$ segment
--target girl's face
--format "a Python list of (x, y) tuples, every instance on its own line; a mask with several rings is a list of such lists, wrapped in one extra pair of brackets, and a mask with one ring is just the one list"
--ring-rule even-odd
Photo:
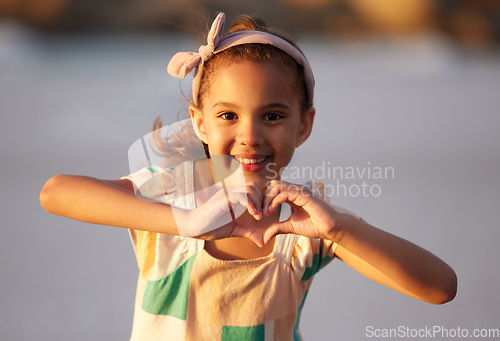
[(203, 108), (190, 107), (191, 116), (194, 117), (202, 139), (208, 146), (211, 155), (230, 155), (236, 158), (241, 164), (247, 181), (252, 180), (263, 187), (267, 181), (279, 177), (280, 170), (290, 162), (295, 148), (302, 144), (310, 134), (315, 112), (313, 108), (302, 114), (295, 83), (295, 74), (286, 70), (272, 62), (257, 62), (246, 61), (239, 63), (235, 63), (222, 67), (211, 75), (209, 91), (203, 95)]

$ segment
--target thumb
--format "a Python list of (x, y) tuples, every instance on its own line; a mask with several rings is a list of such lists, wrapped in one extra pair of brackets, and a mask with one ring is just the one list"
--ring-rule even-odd
[(241, 237), (246, 238), (251, 240), (260, 247), (262, 247), (266, 244), (263, 241), (263, 237), (261, 233), (256, 229), (253, 227), (247, 225), (243, 225), (236, 223), (234, 227), (232, 232), (231, 237)]
[(290, 233), (292, 233), (292, 231), (289, 227), (287, 223), (287, 221), (283, 222), (279, 222), (271, 224), (265, 231), (263, 236), (263, 240), (264, 244), (266, 244), (275, 236), (279, 234)]

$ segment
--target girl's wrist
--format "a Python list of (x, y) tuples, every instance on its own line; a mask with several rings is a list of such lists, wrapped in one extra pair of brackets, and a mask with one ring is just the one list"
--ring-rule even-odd
[(326, 239), (327, 239), (338, 244), (340, 244), (345, 237), (349, 232), (350, 227), (354, 223), (354, 220), (359, 220), (349, 214), (343, 213), (336, 213), (336, 215), (331, 232)]

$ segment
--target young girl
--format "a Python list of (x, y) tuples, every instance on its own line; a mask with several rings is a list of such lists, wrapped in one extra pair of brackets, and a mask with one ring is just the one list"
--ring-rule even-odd
[[(167, 167), (150, 167), (119, 180), (99, 180), (80, 176), (56, 175), (45, 184), (40, 196), (43, 207), (49, 212), (92, 223), (125, 227), (130, 231), (140, 270), (131, 340), (300, 340), (299, 319), (306, 295), (315, 273), (336, 257), (367, 277), (417, 299), (437, 304), (452, 300), (456, 292), (457, 280), (454, 271), (444, 262), (429, 252), (407, 241), (372, 226), (352, 213), (332, 205), (316, 194), (318, 187), (287, 183), (279, 179), (280, 172), (290, 161), (294, 152), (310, 135), (315, 114), (313, 104), (314, 80), (310, 66), (301, 51), (293, 44), (268, 30), (263, 23), (244, 16), (235, 20), (227, 35), (222, 35), (224, 16), (221, 12), (214, 22), (208, 36), (208, 44), (199, 48), (199, 53), (177, 53), (169, 65), (169, 74), (182, 78), (194, 69), (192, 102), (189, 109), (194, 131), (204, 145), (209, 159), (172, 164)], [(178, 179), (185, 194), (173, 196), (175, 200), (139, 200), (135, 194), (148, 196), (144, 173), (151, 182), (156, 177)], [(217, 156), (222, 156), (223, 165), (229, 165), (230, 174), (217, 179)], [(283, 217), (285, 204), (291, 207), (290, 217)]]

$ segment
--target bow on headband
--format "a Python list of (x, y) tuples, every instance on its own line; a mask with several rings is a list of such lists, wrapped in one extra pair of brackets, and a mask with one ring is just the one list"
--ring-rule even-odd
[(217, 16), (212, 25), (207, 38), (207, 44), (200, 47), (198, 53), (194, 52), (179, 52), (174, 55), (169, 63), (167, 70), (170, 75), (179, 78), (183, 78), (194, 69), (196, 70), (193, 80), (193, 101), (197, 105), (201, 71), (204, 63), (218, 53), (233, 46), (245, 44), (269, 44), (281, 50), (286, 53), (304, 68), (304, 76), (309, 102), (312, 106), (314, 91), (314, 86), (315, 82), (311, 67), (303, 54), (294, 46), (285, 40), (273, 34), (262, 31), (239, 31), (221, 37), (225, 21), (225, 15), (221, 12)]
[(185, 76), (203, 62), (214, 56), (214, 52), (218, 44), (224, 27), (225, 19), (225, 14), (221, 12), (217, 16), (212, 25), (207, 38), (207, 45), (203, 45), (199, 48), (199, 52), (179, 52), (174, 55), (169, 64), (167, 69), (168, 73), (177, 78), (185, 78)]

